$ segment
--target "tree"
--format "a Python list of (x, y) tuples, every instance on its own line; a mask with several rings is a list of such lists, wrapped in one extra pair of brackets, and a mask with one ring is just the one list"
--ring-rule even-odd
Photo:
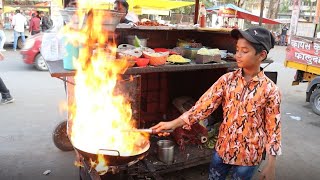
[(276, 19), (278, 16), (279, 8), (280, 4), (280, 0), (270, 0), (269, 3), (268, 13), (267, 17), (271, 19)]
[(280, 7), (278, 8), (280, 8), (279, 12), (284, 13), (285, 13), (289, 12), (290, 0), (282, 0), (281, 3)]

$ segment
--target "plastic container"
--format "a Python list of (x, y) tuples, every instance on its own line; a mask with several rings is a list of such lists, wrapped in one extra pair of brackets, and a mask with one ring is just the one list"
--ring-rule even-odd
[(64, 57), (63, 58), (63, 65), (64, 69), (69, 70), (75, 70), (74, 61), (75, 60), (77, 60), (79, 56), (79, 47), (77, 47), (70, 43), (66, 43), (65, 47), (66, 51), (66, 53)]
[(158, 53), (162, 55), (158, 56), (153, 56), (145, 52), (143, 52), (144, 57), (149, 59), (149, 61), (150, 59), (149, 64), (153, 66), (157, 66), (164, 65), (166, 62), (169, 55), (169, 53), (167, 52)]
[(159, 140), (157, 143), (157, 155), (159, 160), (167, 164), (172, 164), (174, 160), (174, 149), (175, 145), (173, 141), (169, 140)]
[(47, 33), (47, 32), (43, 34), (43, 36), (41, 44), (40, 52), (43, 58), (47, 61), (55, 61), (60, 60), (62, 59), (64, 55), (64, 51), (61, 47), (65, 46), (64, 45), (63, 39), (61, 39), (59, 35), (56, 33)]
[(184, 51), (184, 57), (189, 59), (194, 60), (196, 58), (197, 52), (200, 48), (185, 48)]
[(146, 67), (149, 63), (149, 59), (147, 58), (136, 58), (135, 60), (138, 67)]

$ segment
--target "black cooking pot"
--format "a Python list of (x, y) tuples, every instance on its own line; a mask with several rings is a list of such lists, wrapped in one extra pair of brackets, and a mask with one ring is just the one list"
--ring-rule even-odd
[[(129, 163), (136, 162), (139, 160), (143, 159), (147, 154), (148, 150), (150, 147), (150, 142), (146, 143), (145, 144), (140, 152), (137, 154), (129, 156), (122, 156), (119, 151), (115, 150), (111, 150), (103, 149), (99, 150), (99, 153), (102, 154), (108, 166), (125, 166), (129, 164)], [(88, 160), (90, 159), (95, 162), (99, 161), (98, 160), (98, 154), (89, 153), (79, 149), (75, 147), (75, 148), (83, 157), (83, 158)]]

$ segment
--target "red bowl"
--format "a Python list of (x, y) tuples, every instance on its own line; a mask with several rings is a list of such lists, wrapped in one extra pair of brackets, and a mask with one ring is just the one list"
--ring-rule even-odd
[(136, 58), (135, 61), (136, 59), (136, 63), (138, 67), (146, 67), (149, 63), (150, 60), (147, 58)]
[(180, 54), (176, 52), (169, 49), (163, 48), (155, 48), (154, 51), (157, 52), (169, 52), (169, 54)]
[(154, 51), (157, 52), (169, 52), (169, 50), (165, 48), (154, 48)]

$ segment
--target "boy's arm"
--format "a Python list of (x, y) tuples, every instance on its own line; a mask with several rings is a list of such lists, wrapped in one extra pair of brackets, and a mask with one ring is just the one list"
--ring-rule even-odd
[(261, 175), (262, 178), (271, 179), (275, 179), (275, 171), (276, 157), (277, 155), (281, 155), (281, 131), (280, 112), (281, 96), (278, 88), (276, 87), (270, 93), (268, 97), (265, 113), (265, 124), (267, 139), (266, 151), (268, 156), (268, 160), (266, 165)]
[(277, 87), (269, 93), (267, 103), (266, 101), (265, 120), (265, 124), (267, 139), (266, 151), (267, 153), (268, 154), (276, 156), (281, 154), (281, 124), (280, 120), (281, 116), (280, 111), (281, 96), (278, 88)]
[(223, 96), (223, 91), (225, 88), (226, 81), (227, 77), (228, 76), (224, 75), (218, 79), (200, 98), (196, 103), (191, 109), (180, 116), (179, 119), (182, 119), (186, 124), (184, 127), (188, 129), (193, 124), (199, 121), (204, 119), (208, 116), (221, 104)]

